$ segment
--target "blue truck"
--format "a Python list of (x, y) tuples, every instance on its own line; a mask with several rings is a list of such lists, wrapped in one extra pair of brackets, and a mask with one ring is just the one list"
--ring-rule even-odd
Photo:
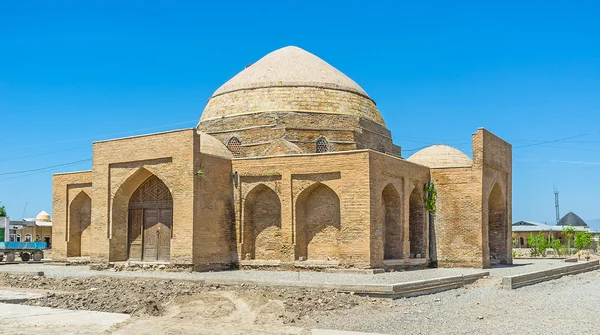
[(41, 261), (43, 258), (43, 252), (47, 247), (47, 242), (0, 242), (0, 262), (6, 257), (6, 262), (14, 262), (17, 253), (22, 261), (26, 262), (32, 259), (37, 262)]

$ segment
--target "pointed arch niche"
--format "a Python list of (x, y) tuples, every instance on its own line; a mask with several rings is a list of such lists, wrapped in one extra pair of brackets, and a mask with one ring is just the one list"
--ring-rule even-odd
[(427, 245), (426, 240), (426, 226), (424, 202), (421, 193), (416, 186), (411, 193), (409, 200), (409, 229), (410, 251), (410, 258), (425, 258)]
[(83, 257), (90, 256), (90, 252), (92, 243), (90, 223), (91, 225), (91, 199), (86, 192), (81, 191), (72, 201), (69, 207), (69, 233), (67, 245), (67, 257)]
[(339, 238), (341, 225), (340, 202), (338, 195), (332, 189), (325, 185), (320, 183), (316, 183), (304, 190), (298, 197), (296, 201), (296, 236), (297, 242), (296, 259), (303, 257), (308, 260), (339, 260)]
[(384, 214), (384, 259), (403, 259), (403, 246), (401, 222), (401, 203), (399, 194), (395, 187), (391, 184), (388, 184), (384, 189), (382, 193), (382, 202)]
[(490, 259), (493, 263), (494, 261), (506, 264), (508, 255), (508, 250), (507, 241), (508, 237), (506, 219), (506, 206), (504, 196), (500, 186), (497, 182), (493, 187), (488, 200), (488, 238)]
[(141, 168), (134, 173), (121, 185), (113, 198), (112, 205), (112, 219), (110, 233), (110, 261), (136, 260), (141, 261), (170, 261), (170, 244), (172, 236), (173, 214), (173, 200), (170, 190), (160, 178), (144, 168)]
[(244, 217), (242, 256), (245, 259), (272, 260), (277, 260), (281, 259), (282, 240), (281, 225), (281, 204), (278, 195), (270, 188), (261, 183), (250, 191), (246, 197), (244, 204)]

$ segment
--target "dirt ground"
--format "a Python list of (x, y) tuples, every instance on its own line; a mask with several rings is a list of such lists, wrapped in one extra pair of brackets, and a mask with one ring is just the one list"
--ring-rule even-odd
[(365, 305), (392, 312), (396, 307), (392, 300), (367, 298), (351, 294), (325, 290), (261, 287), (246, 285), (231, 286), (207, 285), (191, 282), (150, 279), (125, 279), (101, 277), (83, 278), (52, 278), (2, 274), (0, 278), (0, 287), (20, 288), (45, 292), (43, 297), (29, 300), (23, 303), (28, 305), (79, 310), (86, 310), (129, 314), (133, 317), (110, 331), (116, 334), (154, 334), (158, 333), (171, 334), (189, 333), (202, 334), (303, 334), (305, 330), (295, 326), (300, 320), (314, 316), (324, 316), (334, 311), (349, 310), (356, 306)]

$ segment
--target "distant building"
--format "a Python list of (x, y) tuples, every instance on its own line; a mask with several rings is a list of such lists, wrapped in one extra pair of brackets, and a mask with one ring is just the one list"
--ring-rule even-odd
[(52, 221), (49, 214), (43, 210), (34, 218), (24, 218), (21, 220), (11, 220), (8, 217), (8, 225), (5, 237), (5, 241), (16, 242), (30, 242), (39, 241), (48, 243), (48, 247), (51, 248), (52, 238)]
[(590, 227), (579, 216), (572, 212), (569, 212), (558, 221), (557, 225), (549, 225), (542, 223), (531, 221), (520, 221), (513, 224), (512, 229), (514, 239), (513, 242), (513, 246), (519, 248), (528, 248), (529, 246), (526, 238), (531, 234), (537, 234), (541, 232), (547, 237), (549, 241), (556, 239), (560, 239), (563, 244), (567, 242), (566, 236), (563, 232), (564, 228), (570, 225), (574, 227), (576, 231), (590, 231)]

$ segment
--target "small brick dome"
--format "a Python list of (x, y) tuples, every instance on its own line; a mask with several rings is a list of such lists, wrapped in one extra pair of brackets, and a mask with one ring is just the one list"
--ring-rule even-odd
[(232, 153), (228, 150), (226, 146), (217, 139), (203, 132), (198, 131), (200, 138), (200, 152), (204, 154), (221, 157), (223, 158), (232, 159), (233, 157)]
[(298, 47), (289, 46), (271, 52), (253, 64), (247, 67), (215, 91), (204, 109), (200, 122), (235, 116), (264, 113), (283, 112), (319, 113), (359, 116), (384, 126), (384, 120), (377, 109), (375, 103), (360, 86), (344, 74), (320, 58)]
[(465, 154), (459, 150), (446, 145), (438, 144), (422, 149), (411, 156), (406, 160), (408, 161), (432, 168), (468, 167), (471, 167), (473, 163), (471, 159)]

